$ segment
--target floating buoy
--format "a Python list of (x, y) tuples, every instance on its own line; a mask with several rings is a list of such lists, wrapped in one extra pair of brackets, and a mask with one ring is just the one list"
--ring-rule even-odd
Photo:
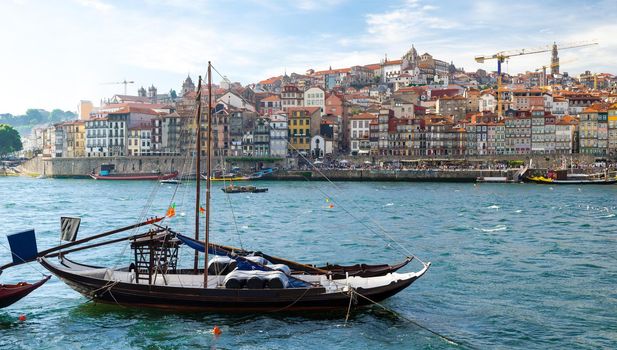
[(216, 325), (215, 325), (212, 330), (212, 333), (216, 336), (220, 336), (222, 333), (221, 329)]
[(18, 317), (18, 319), (21, 323), (22, 322), (26, 321), (27, 318), (26, 317), (24, 314), (20, 314)]
[(335, 205), (331, 204), (329, 206), (330, 209), (334, 208), (334, 206)]

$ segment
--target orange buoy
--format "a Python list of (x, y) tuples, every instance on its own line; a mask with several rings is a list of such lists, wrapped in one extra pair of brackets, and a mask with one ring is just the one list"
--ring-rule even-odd
[(331, 204), (329, 206), (330, 209), (334, 208), (334, 206), (335, 205)]
[(26, 316), (24, 314), (20, 314), (18, 318), (19, 321), (22, 322), (26, 321)]
[(216, 325), (215, 325), (212, 330), (212, 333), (216, 336), (218, 336), (222, 334), (222, 332), (220, 328)]

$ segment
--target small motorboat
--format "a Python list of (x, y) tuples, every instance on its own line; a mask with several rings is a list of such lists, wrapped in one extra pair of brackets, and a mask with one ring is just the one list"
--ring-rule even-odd
[(256, 193), (267, 192), (269, 188), (261, 188), (254, 186), (250, 185), (246, 186), (229, 185), (224, 187), (220, 189), (226, 193)]
[(33, 284), (25, 282), (21, 282), (16, 284), (0, 284), (0, 308), (3, 308), (9, 306), (23, 298), (49, 280), (51, 276), (47, 275), (41, 280)]
[(176, 178), (171, 178), (173, 179), (164, 179), (159, 181), (160, 183), (165, 184), (181, 184), (181, 180), (180, 180)]

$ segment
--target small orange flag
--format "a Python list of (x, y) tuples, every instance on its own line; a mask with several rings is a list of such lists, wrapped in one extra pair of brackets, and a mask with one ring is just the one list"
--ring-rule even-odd
[(201, 205), (199, 208), (199, 212), (201, 215), (205, 215), (205, 210)]
[(171, 203), (173, 204), (168, 208), (166, 215), (166, 217), (172, 218), (171, 217), (175, 216), (175, 203)]

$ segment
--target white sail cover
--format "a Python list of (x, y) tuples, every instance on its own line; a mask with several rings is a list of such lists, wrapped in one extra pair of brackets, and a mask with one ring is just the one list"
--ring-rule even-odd
[(61, 240), (71, 242), (75, 241), (80, 224), (81, 218), (65, 217), (61, 217)]

